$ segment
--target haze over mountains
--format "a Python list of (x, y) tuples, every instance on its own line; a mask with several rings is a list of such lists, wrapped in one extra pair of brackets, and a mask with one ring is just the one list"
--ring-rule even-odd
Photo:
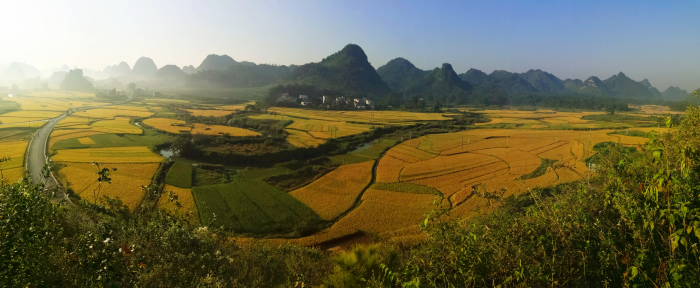
[[(396, 58), (376, 69), (368, 62), (367, 56), (359, 45), (349, 44), (339, 51), (317, 62), (296, 66), (261, 64), (234, 60), (231, 56), (210, 54), (197, 66), (189, 65), (182, 68), (169, 64), (159, 68), (151, 58), (141, 56), (131, 68), (126, 61), (105, 67), (101, 72), (83, 68), (83, 75), (96, 86), (125, 85), (130, 82), (157, 87), (232, 88), (263, 86), (278, 83), (293, 83), (308, 84), (351, 94), (381, 97), (393, 92), (408, 97), (416, 96), (452, 104), (474, 93), (499, 94), (531, 94), (566, 95), (571, 94), (594, 95), (617, 98), (680, 100), (687, 98), (688, 92), (677, 87), (670, 87), (661, 92), (646, 79), (635, 81), (621, 72), (602, 80), (594, 75), (585, 80), (575, 79), (561, 79), (550, 73), (535, 68), (523, 73), (515, 73), (497, 69), (489, 74), (473, 68), (459, 75), (448, 62), (431, 70), (421, 70), (405, 58)], [(44, 80), (51, 85), (58, 85), (68, 73), (68, 65), (53, 69), (51, 75), (44, 75), (37, 69), (27, 64), (14, 62), (8, 66), (0, 65), (0, 83), (36, 84), (37, 80)]]

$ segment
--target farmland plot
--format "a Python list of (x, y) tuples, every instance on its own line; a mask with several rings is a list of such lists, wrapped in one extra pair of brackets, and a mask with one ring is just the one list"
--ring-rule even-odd
[(141, 187), (149, 185), (153, 176), (160, 164), (160, 163), (129, 164), (119, 163), (113, 163), (105, 164), (102, 166), (110, 169), (115, 168), (118, 170), (111, 172), (112, 184), (104, 182), (98, 190), (97, 174), (98, 170), (97, 166), (90, 163), (62, 162), (66, 166), (59, 170), (59, 175), (63, 176), (65, 186), (70, 188), (79, 196), (92, 203), (96, 201), (100, 203), (104, 204), (103, 196), (120, 199), (129, 209), (134, 210), (141, 202), (146, 193)]
[(374, 161), (369, 161), (355, 164), (345, 165), (338, 168), (306, 186), (288, 193), (312, 209), (324, 220), (333, 220), (349, 209), (353, 206), (358, 196), (366, 186), (370, 183)]

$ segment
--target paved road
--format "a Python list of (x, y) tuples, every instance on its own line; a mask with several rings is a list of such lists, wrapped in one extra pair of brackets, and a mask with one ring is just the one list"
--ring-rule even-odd
[[(69, 112), (68, 111), (55, 118), (48, 120), (47, 123), (38, 130), (32, 139), (28, 148), (28, 153), (26, 165), (31, 175), (31, 183), (36, 184), (43, 182), (43, 178), (41, 174), (43, 168), (47, 160), (47, 152), (48, 138), (55, 125), (67, 116)], [(82, 107), (77, 110), (81, 111), (113, 105), (119, 105), (128, 102), (132, 97), (128, 97), (126, 101), (107, 105), (88, 107)], [(46, 188), (55, 187), (59, 184), (51, 176), (46, 182)]]
[[(41, 174), (41, 172), (46, 162), (47, 140), (52, 130), (56, 124), (67, 116), (66, 112), (58, 117), (48, 120), (47, 123), (38, 130), (32, 139), (28, 148), (27, 167), (31, 175), (31, 180), (33, 184), (37, 184), (43, 181)], [(47, 187), (55, 187), (57, 184), (53, 178), (48, 178), (46, 184)]]

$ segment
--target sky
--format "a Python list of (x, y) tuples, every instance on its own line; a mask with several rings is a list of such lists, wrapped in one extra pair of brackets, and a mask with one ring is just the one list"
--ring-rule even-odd
[(285, 65), (317, 62), (351, 43), (361, 45), (375, 69), (396, 57), (404, 57), (425, 71), (450, 62), (458, 74), (473, 68), (489, 73), (495, 70), (525, 72), (530, 69), (542, 69), (562, 79), (597, 76), (603, 80), (622, 71), (637, 82), (646, 78), (661, 91), (672, 85), (691, 91), (700, 86), (700, 1), (382, 1), (353, 0), (349, 1), (188, 1), (180, 0), (158, 1), (47, 1), (0, 1), (0, 64), (8, 65), (14, 61), (27, 63), (43, 70), (64, 65), (100, 70), (125, 60), (131, 67), (141, 55), (149, 57), (160, 67), (169, 64), (198, 66), (208, 54), (226, 54), (239, 61)]

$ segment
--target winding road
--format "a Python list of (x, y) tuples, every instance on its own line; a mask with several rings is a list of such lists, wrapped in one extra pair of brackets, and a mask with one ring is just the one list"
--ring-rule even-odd
[[(46, 152), (49, 136), (56, 124), (68, 116), (68, 111), (55, 118), (51, 119), (37, 131), (31, 140), (27, 152), (26, 167), (31, 176), (31, 181), (34, 185), (42, 182), (42, 177), (41, 172), (47, 160)], [(53, 177), (46, 180), (46, 188), (54, 187), (58, 185)]]
[[(34, 135), (29, 144), (27, 152), (27, 158), (25, 162), (25, 165), (31, 176), (31, 183), (36, 184), (43, 183), (42, 170), (47, 160), (48, 143), (49, 137), (54, 127), (62, 120), (72, 113), (76, 112), (114, 105), (119, 105), (127, 102), (132, 99), (128, 96), (127, 100), (112, 104), (88, 107), (83, 107), (76, 109), (70, 109), (59, 116), (48, 120), (46, 124), (41, 127)], [(52, 174), (46, 181), (46, 188), (51, 188), (59, 186)]]

